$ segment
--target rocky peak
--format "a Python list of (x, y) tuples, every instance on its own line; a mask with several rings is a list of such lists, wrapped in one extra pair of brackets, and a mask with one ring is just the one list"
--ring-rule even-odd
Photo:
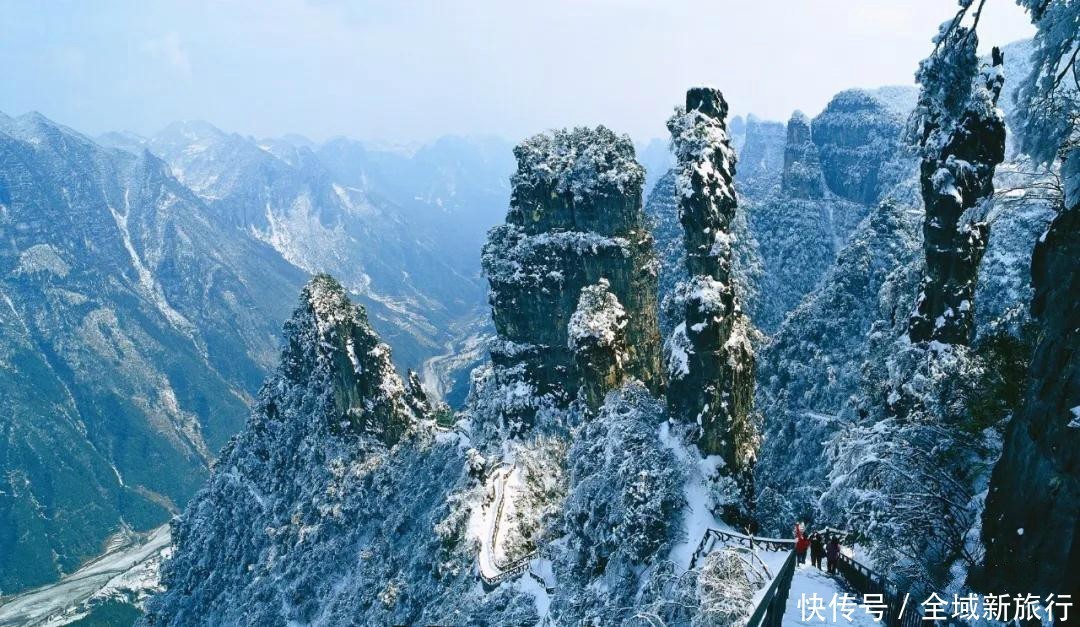
[(517, 368), (538, 397), (549, 397), (559, 403), (569, 402), (581, 386), (598, 393), (591, 370), (579, 368), (567, 329), (587, 287), (606, 281), (608, 291), (627, 312), (625, 328), (626, 348), (622, 365), (627, 375), (642, 380), (655, 394), (662, 386), (656, 296), (657, 262), (642, 206), (643, 170), (635, 159), (631, 140), (602, 127), (555, 131), (529, 138), (515, 149), (519, 167), (512, 178), (513, 191), (506, 223), (491, 230), (481, 259), (489, 281), (492, 313), (499, 339), (492, 348), (493, 364), (505, 370)]
[(529, 235), (560, 230), (614, 235), (642, 228), (641, 191), (644, 180), (644, 170), (636, 160), (633, 144), (600, 125), (595, 129), (557, 130), (550, 134), (540, 134), (525, 140), (513, 150), (519, 166), (511, 179), (513, 190), (507, 222), (519, 226)]
[(905, 116), (869, 92), (857, 88), (838, 93), (812, 122), (812, 138), (818, 149), (825, 182), (830, 191), (841, 198), (864, 204), (875, 204), (889, 184), (884, 169), (900, 150)]
[(388, 445), (394, 444), (407, 429), (413, 417), (405, 401), (405, 389), (391, 362), (390, 347), (379, 340), (369, 323), (363, 307), (351, 303), (343, 287), (329, 275), (317, 275), (303, 288), (298, 308), (285, 326), (286, 345), (283, 351), (281, 365), (281, 376), (292, 385), (306, 388), (313, 381), (322, 381), (325, 389), (332, 390), (332, 430), (374, 435)]
[(787, 125), (787, 137), (784, 153), (784, 164), (781, 183), (783, 193), (791, 198), (810, 199), (818, 199), (824, 197), (824, 186), (820, 161), (817, 148), (812, 139), (810, 120), (800, 111), (795, 111)]
[(734, 187), (735, 157), (725, 123), (726, 106), (719, 91), (697, 87), (688, 91), (685, 109), (678, 109), (668, 123), (676, 159), (676, 193), (686, 250), (686, 267), (690, 278), (678, 286), (679, 299), (684, 303), (684, 322), (677, 326), (668, 344), (669, 385), (667, 400), (673, 418), (699, 425), (697, 444), (705, 454), (720, 454), (731, 472), (744, 470), (749, 460), (745, 453), (749, 430), (754, 374), (753, 356), (747, 336), (748, 325), (735, 290), (732, 271), (734, 239), (732, 223), (738, 206)]

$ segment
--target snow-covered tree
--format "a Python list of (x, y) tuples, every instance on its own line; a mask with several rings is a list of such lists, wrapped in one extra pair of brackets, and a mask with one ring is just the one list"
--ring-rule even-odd
[(1031, 71), (1023, 80), (1016, 94), (1021, 123), (1017, 130), (1021, 139), (1021, 149), (1039, 162), (1048, 164), (1060, 158), (1063, 169), (1062, 176), (1066, 183), (1066, 207), (1080, 202), (1080, 4), (1070, 0), (1017, 0), (1017, 4), (1026, 9), (1037, 29), (1031, 61)]
[(633, 605), (633, 599), (640, 586), (639, 575), (641, 568), (657, 559), (671, 543), (678, 528), (684, 471), (671, 451), (660, 442), (656, 426), (664, 420), (664, 405), (650, 395), (642, 384), (632, 381), (609, 394), (598, 415), (584, 423), (575, 434), (568, 458), (570, 488), (563, 507), (562, 528), (565, 537), (558, 542), (565, 548), (555, 565), (560, 581), (556, 602), (567, 617), (592, 616), (603, 623), (612, 623), (620, 608)]

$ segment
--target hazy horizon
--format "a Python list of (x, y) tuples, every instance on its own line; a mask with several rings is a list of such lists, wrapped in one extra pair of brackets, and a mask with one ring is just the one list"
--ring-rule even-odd
[[(854, 10), (840, 0), (794, 5), (777, 0), (716, 4), (698, 0), (660, 5), (646, 0), (560, 0), (542, 5), (511, 6), (492, 0), (457, 4), (410, 0), (392, 6), (339, 0), (203, 1), (144, 4), (128, 1), (89, 5), (70, 0), (43, 5), (11, 4), (0, 7), (0, 20), (22, 26), (0, 42), (0, 60), (10, 73), (0, 88), (0, 111), (14, 116), (33, 110), (90, 135), (122, 130), (149, 136), (177, 120), (204, 120), (223, 130), (263, 138), (297, 134), (317, 142), (340, 135), (390, 147), (411, 147), (448, 135), (514, 140), (554, 127), (604, 124), (643, 143), (666, 136), (664, 122), (689, 85), (708, 84), (723, 89), (734, 113), (783, 121), (797, 108), (814, 116), (833, 94), (846, 88), (912, 84), (917, 63), (929, 52), (937, 25), (956, 12), (952, 0), (869, 1)], [(1033, 32), (1024, 13), (1011, 2), (990, 0), (980, 24), (981, 50), (1027, 37)]]

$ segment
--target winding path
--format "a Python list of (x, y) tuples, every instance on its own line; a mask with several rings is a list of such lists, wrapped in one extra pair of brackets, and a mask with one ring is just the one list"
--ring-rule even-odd
[(503, 510), (504, 502), (505, 486), (513, 470), (513, 466), (503, 465), (493, 473), (494, 499), (491, 510), (486, 516), (486, 524), (481, 542), (481, 548), (478, 558), (478, 563), (481, 575), (486, 581), (499, 579), (506, 570), (497, 563), (495, 553)]

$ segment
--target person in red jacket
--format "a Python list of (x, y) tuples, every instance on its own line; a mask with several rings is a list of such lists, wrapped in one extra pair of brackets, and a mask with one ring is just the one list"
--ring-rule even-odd
[(797, 560), (799, 564), (805, 564), (808, 550), (810, 546), (810, 540), (802, 533), (800, 525), (796, 523), (795, 528), (796, 545), (795, 546)]

